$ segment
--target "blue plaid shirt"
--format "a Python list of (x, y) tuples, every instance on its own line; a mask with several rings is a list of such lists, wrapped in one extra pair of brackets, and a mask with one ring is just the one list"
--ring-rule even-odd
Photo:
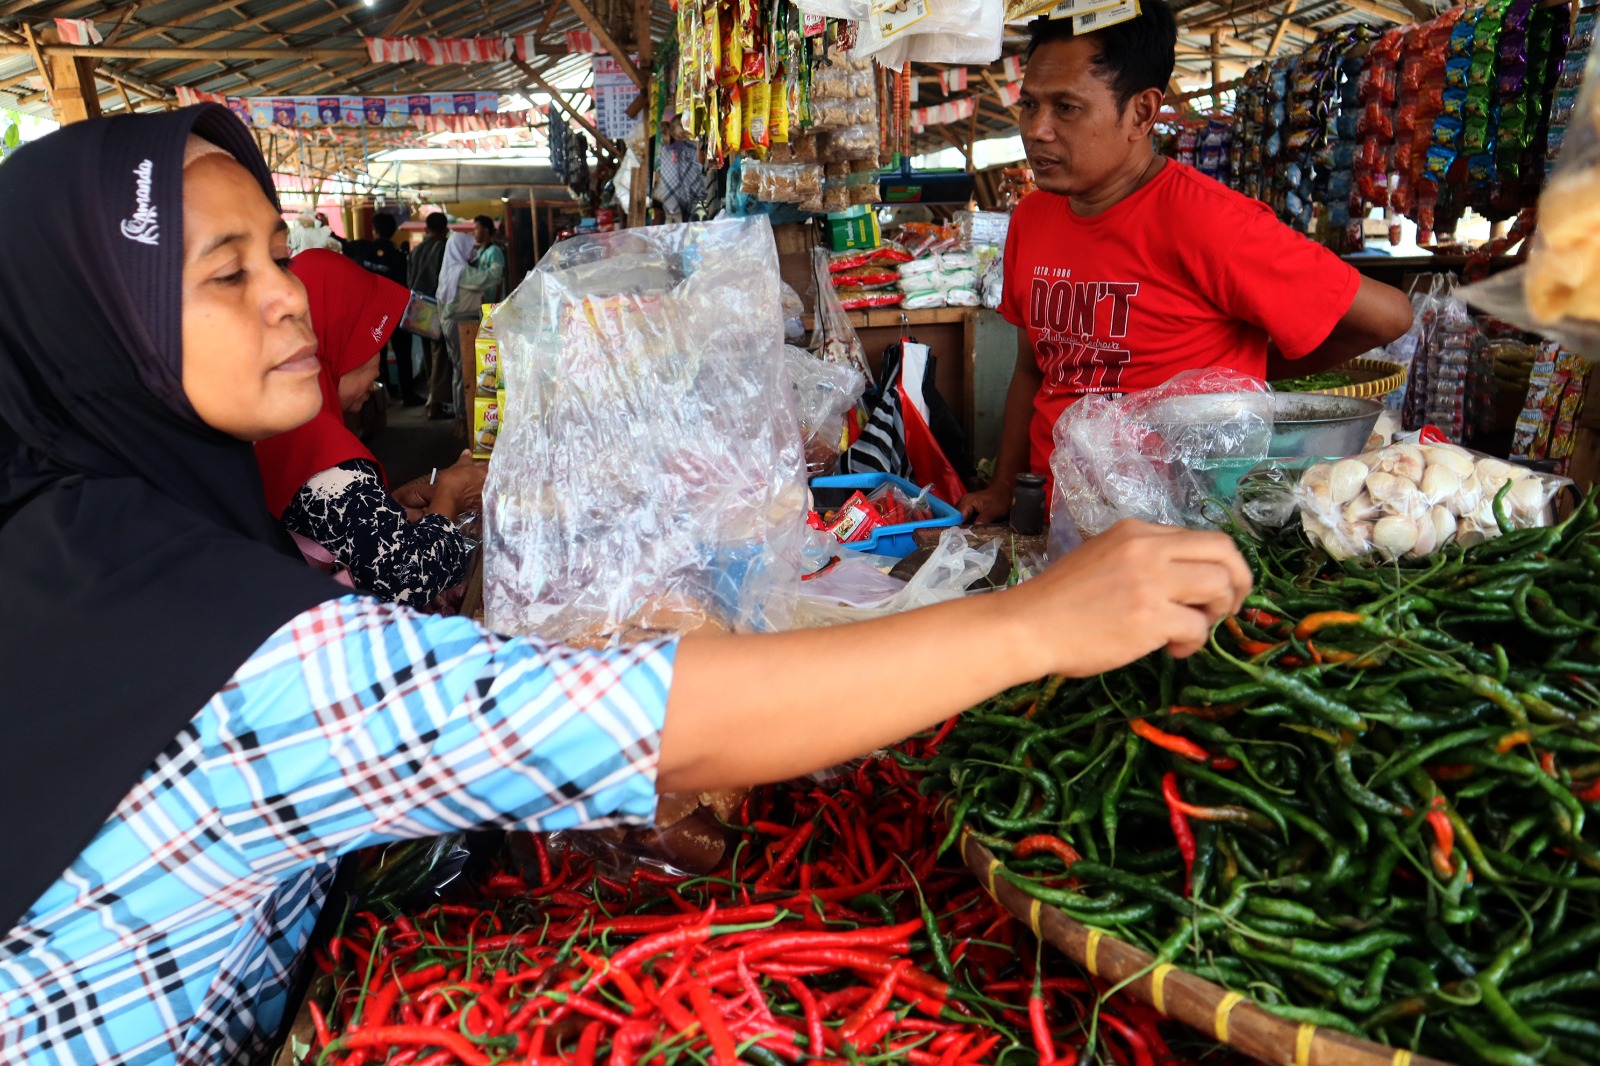
[(494, 637), (466, 620), (421, 615), (352, 595), (304, 612), (279, 629), (169, 744), (82, 853), (0, 944), (0, 1062), (68, 1064), (211, 1064), (259, 1058), (283, 1016), (293, 964), (310, 935), (339, 855), (368, 846), (487, 826), (555, 829), (648, 821), (655, 811), (654, 777), (675, 646), (660, 643), (601, 653)]

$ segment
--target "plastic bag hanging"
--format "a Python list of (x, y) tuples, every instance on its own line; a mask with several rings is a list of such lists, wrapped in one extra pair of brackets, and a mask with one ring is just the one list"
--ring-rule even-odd
[(594, 644), (709, 626), (745, 630), (777, 629), (799, 583), (806, 497), (801, 458), (801, 435), (785, 368), (776, 250), (768, 221), (763, 217), (595, 234), (556, 245), (497, 312), (496, 325), (507, 384), (506, 410), (485, 490), (485, 620), (497, 631)]

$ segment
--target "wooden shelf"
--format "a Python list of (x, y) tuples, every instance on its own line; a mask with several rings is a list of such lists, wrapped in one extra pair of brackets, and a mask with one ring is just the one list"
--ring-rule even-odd
[[(895, 307), (847, 311), (848, 320), (855, 329), (870, 328), (964, 323), (970, 319), (975, 320), (978, 308), (952, 307), (906, 311)], [(814, 315), (805, 315), (802, 323), (808, 331), (814, 328)]]

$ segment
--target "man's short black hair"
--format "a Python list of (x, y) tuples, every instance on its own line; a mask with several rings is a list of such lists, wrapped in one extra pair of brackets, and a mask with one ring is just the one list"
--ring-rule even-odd
[[(1176, 22), (1171, 10), (1160, 0), (1141, 0), (1139, 17), (1085, 34), (1100, 45), (1093, 65), (1096, 73), (1108, 83), (1117, 97), (1119, 108), (1125, 108), (1132, 96), (1149, 89), (1166, 91), (1175, 67)], [(1040, 16), (1029, 24), (1030, 39), (1026, 54), (1027, 59), (1043, 44), (1071, 39), (1073, 18), (1051, 19)]]
[(372, 225), (374, 232), (379, 239), (391, 239), (397, 231), (397, 222), (392, 215), (385, 213), (376, 213), (373, 217)]
[(443, 234), (448, 231), (448, 218), (443, 212), (433, 212), (428, 215), (425, 221), (425, 227), (430, 233)]
[(495, 222), (493, 218), (487, 215), (479, 215), (474, 218), (475, 225), (481, 225), (485, 226), (491, 230), (491, 233), (495, 228)]

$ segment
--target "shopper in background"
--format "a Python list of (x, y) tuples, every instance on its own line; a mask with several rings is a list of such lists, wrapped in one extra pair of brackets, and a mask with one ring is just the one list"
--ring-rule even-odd
[(494, 220), (489, 215), (479, 215), (474, 218), (475, 249), (472, 261), (472, 266), (493, 275), (495, 279), (492, 285), (486, 287), (484, 303), (496, 303), (503, 298), (502, 286), (505, 279), (507, 264), (505, 253), (495, 239), (496, 229)]
[[(411, 257), (407, 284), (412, 291), (432, 296), (437, 293), (447, 240), (450, 234), (447, 215), (433, 211), (425, 220), (425, 237)], [(421, 336), (428, 384), (426, 415), (431, 421), (448, 417), (447, 409), (453, 398), (448, 350), (443, 340)]]
[(1144, 0), (1137, 18), (1075, 37), (1071, 19), (1034, 20), (1020, 101), (1022, 140), (1038, 187), (1013, 212), (1004, 258), (1003, 316), (1019, 328), (1018, 357), (1007, 399), (996, 476), (986, 489), (966, 495), (958, 504), (966, 517), (989, 522), (1007, 514), (1016, 476), (1030, 470), (1049, 479), (1054, 425), (1064, 410), (1084, 395), (1125, 393), (1158, 386), (1183, 370), (1223, 367), (1266, 379), (1313, 373), (1347, 361), (1406, 333), (1412, 318), (1410, 303), (1400, 291), (1363, 277), (1331, 252), (1281, 223), (1269, 208), (1155, 152), (1151, 134), (1174, 70), (1176, 20), (1161, 0)]
[[(453, 466), (390, 493), (376, 457), (345, 425), (344, 413), (358, 411), (379, 370), (381, 350), (405, 312), (411, 291), (368, 272), (342, 256), (315, 250), (294, 258), (289, 268), (306, 289), (321, 370), (319, 380), (323, 403), (316, 416), (302, 426), (258, 442), (256, 448), (267, 504), (313, 562), (333, 562), (348, 572), (355, 588), (391, 602), (423, 608), (466, 578), (472, 547), (455, 524), (462, 512), (479, 507), (486, 467), (467, 456)], [(406, 504), (424, 513), (413, 518)]]
[(342, 243), (326, 224), (324, 217), (321, 213), (314, 216), (308, 212), (302, 212), (289, 227), (289, 244), (291, 257), (312, 249), (320, 249), (342, 252)]
[[(398, 226), (394, 215), (378, 212), (372, 218), (373, 241), (348, 241), (343, 252), (368, 271), (400, 285), (407, 285), (409, 268), (407, 251), (395, 244), (394, 239)], [(389, 342), (396, 364), (401, 402), (407, 407), (422, 406), (426, 400), (416, 390), (412, 334), (396, 328)]]
[[(31, 210), (0, 212), (0, 287), (12, 300), (0, 321), (0, 669), (6, 685), (6, 743), (0, 746), (0, 835), (7, 857), (0, 906), (0, 1040), (7, 1062), (128, 1064), (262, 1062), (274, 1050), (291, 983), (340, 856), (363, 847), (485, 826), (548, 830), (649, 822), (660, 791), (697, 792), (793, 778), (898, 740), (1015, 683), (1049, 674), (1094, 675), (1166, 646), (1182, 656), (1202, 648), (1214, 621), (1240, 608), (1251, 579), (1227, 536), (1124, 523), (1021, 586), (858, 625), (755, 636), (694, 636), (596, 652), (492, 635), (465, 618), (430, 616), (354, 593), (306, 567), (265, 506), (251, 442), (302, 426), (325, 405), (305, 288), (288, 269), (286, 227), (275, 205), (272, 177), (249, 131), (223, 106), (76, 122), (21, 149), (0, 168), (0, 203), (28, 202)], [(900, 679), (876, 694), (872, 714), (828, 697), (828, 677), (867, 676), (893, 662)]]
[[(484, 252), (473, 236), (455, 232), (448, 238), (441, 268), (437, 293), (443, 331), (451, 364), (457, 435), (466, 437), (466, 417), (469, 410), (466, 389), (474, 383), (464, 375), (461, 326), (481, 320), (483, 303), (493, 300), (503, 276), (503, 268), (490, 256), (483, 256), (490, 262), (488, 267), (477, 266), (476, 262)], [(477, 225), (481, 235), (483, 215)]]

